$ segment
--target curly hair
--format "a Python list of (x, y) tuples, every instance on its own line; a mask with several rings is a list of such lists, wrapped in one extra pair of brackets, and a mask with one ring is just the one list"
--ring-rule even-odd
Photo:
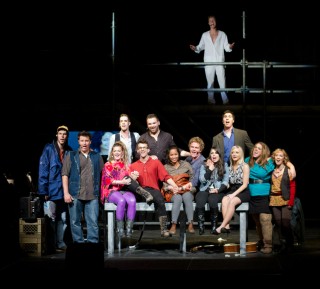
[(190, 148), (191, 143), (195, 142), (199, 144), (200, 145), (200, 149), (202, 152), (205, 146), (204, 142), (200, 137), (196, 136), (197, 137), (192, 137), (189, 141), (189, 145), (188, 145)]

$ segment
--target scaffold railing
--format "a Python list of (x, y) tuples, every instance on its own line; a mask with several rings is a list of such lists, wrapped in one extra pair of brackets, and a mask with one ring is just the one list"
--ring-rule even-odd
[[(304, 69), (308, 68), (310, 69), (319, 68), (319, 65), (313, 64), (302, 64), (283, 62), (277, 62), (261, 61), (256, 62), (242, 61), (237, 62), (178, 62), (156, 63), (148, 63), (143, 65), (150, 66), (167, 66), (186, 67), (190, 67), (203, 68), (209, 65), (240, 66), (244, 69), (241, 70), (243, 83), (241, 87), (217, 88), (161, 88), (163, 89), (156, 88), (152, 89), (148, 89), (148, 91), (163, 90), (170, 92), (188, 91), (191, 92), (209, 92), (207, 91), (216, 92), (230, 92), (246, 94), (247, 93), (260, 93), (271, 94), (269, 93), (277, 94), (300, 93), (305, 93), (308, 89), (273, 89), (267, 88), (267, 69), (274, 68), (279, 69), (283, 68), (296, 69)], [(246, 83), (246, 74), (244, 70), (248, 68), (258, 68), (263, 69), (262, 80), (262, 88), (258, 88), (248, 87)]]

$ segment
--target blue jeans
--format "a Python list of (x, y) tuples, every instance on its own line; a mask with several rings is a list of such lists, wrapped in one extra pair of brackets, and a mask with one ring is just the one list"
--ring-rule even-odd
[(81, 200), (74, 198), (73, 202), (69, 206), (70, 221), (70, 225), (73, 241), (75, 243), (84, 243), (85, 241), (83, 234), (83, 230), (81, 222), (83, 213), (84, 217), (87, 227), (87, 242), (92, 243), (99, 243), (99, 229), (98, 225), (99, 209), (99, 202), (98, 198), (91, 200)]

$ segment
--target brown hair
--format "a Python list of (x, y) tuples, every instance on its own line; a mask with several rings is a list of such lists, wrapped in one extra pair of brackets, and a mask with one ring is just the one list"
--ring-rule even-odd
[(149, 145), (147, 141), (148, 140), (143, 139), (139, 139), (136, 145), (136, 149), (137, 149), (139, 144), (146, 144), (148, 149), (149, 149)]
[[(250, 158), (248, 163), (249, 165), (249, 167), (253, 167), (255, 162), (260, 165), (260, 166), (265, 167), (268, 162), (268, 158), (270, 157), (270, 150), (268, 146), (263, 142), (257, 142), (251, 150), (250, 154)], [(258, 143), (259, 144), (262, 146), (262, 152), (260, 157), (256, 160), (254, 160), (253, 156), (253, 152), (255, 147)]]
[(81, 136), (88, 137), (91, 141), (92, 137), (91, 133), (87, 132), (89, 131), (84, 131), (84, 130), (78, 133), (78, 141)]
[(222, 115), (222, 119), (223, 119), (225, 114), (230, 113), (235, 121), (235, 116), (233, 112), (230, 110), (225, 110)]
[(150, 119), (151, 118), (156, 118), (159, 122), (159, 119), (157, 115), (153, 113), (152, 114), (148, 114), (146, 118), (146, 120)]
[(123, 113), (124, 114), (120, 114), (119, 119), (119, 121), (121, 117), (127, 117), (129, 122), (131, 122), (129, 116), (128, 115)]

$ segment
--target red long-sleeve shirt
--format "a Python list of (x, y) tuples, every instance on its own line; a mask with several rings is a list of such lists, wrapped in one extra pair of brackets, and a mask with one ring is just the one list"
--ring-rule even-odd
[(159, 185), (159, 181), (164, 182), (165, 182), (173, 176), (169, 175), (164, 166), (158, 159), (153, 160), (150, 156), (146, 163), (144, 163), (139, 160), (131, 164), (131, 171), (135, 171), (135, 170), (139, 172), (139, 177), (137, 180), (142, 187), (150, 187), (155, 189), (160, 190)]

